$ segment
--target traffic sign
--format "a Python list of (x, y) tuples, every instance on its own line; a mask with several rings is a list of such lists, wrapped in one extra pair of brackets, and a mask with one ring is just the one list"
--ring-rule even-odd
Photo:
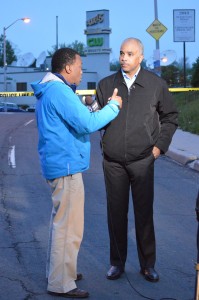
[(146, 30), (154, 39), (159, 40), (162, 35), (167, 31), (167, 28), (157, 19), (155, 19), (152, 23)]
[(177, 10), (173, 10), (173, 21), (174, 27), (173, 25), (174, 31), (174, 42), (195, 42), (195, 9), (179, 9)]

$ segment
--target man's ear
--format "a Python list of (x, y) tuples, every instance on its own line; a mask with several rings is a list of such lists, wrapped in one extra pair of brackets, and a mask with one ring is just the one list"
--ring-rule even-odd
[(142, 54), (139, 59), (140, 63), (141, 63), (144, 58), (144, 56)]
[(71, 73), (71, 70), (70, 65), (66, 65), (65, 68), (66, 73), (69, 74)]

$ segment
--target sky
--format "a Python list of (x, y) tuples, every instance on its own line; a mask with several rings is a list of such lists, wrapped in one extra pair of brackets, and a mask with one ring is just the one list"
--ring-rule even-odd
[[(86, 35), (83, 33), (86, 28), (86, 11), (99, 10), (104, 9), (109, 10), (109, 19), (112, 32), (110, 36), (110, 48), (113, 49), (109, 60), (117, 60), (119, 56), (120, 46), (123, 40), (129, 37), (135, 37), (140, 39), (144, 45), (144, 56), (146, 60), (153, 56), (153, 52), (156, 47), (156, 41), (146, 30), (155, 19), (154, 0), (125, 0), (124, 2), (112, 0), (78, 0), (74, 1), (61, 0), (57, 1), (37, 0), (6, 0), (1, 6), (0, 28), (3, 34), (3, 28), (8, 26), (18, 19), (28, 16), (31, 20), (29, 24), (19, 21), (6, 30), (6, 37), (12, 44), (18, 56), (31, 52), (37, 60), (41, 52), (49, 50), (52, 51), (56, 43), (57, 31), (56, 20), (58, 20), (58, 44), (70, 44), (77, 40), (86, 45)], [(176, 55), (176, 60), (179, 61), (183, 59), (183, 42), (173, 42), (173, 9), (195, 9), (195, 42), (185, 42), (186, 56), (190, 64), (194, 63), (199, 56), (199, 0), (157, 0), (157, 8), (158, 20), (168, 29), (159, 40), (160, 53), (169, 50), (175, 51)]]

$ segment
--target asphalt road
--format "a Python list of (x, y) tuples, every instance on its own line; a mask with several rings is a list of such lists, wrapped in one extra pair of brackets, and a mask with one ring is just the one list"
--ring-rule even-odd
[[(199, 173), (177, 163), (166, 157), (162, 157), (156, 161), (155, 176), (155, 198), (154, 213), (157, 242), (157, 261), (156, 268), (160, 275), (160, 283), (147, 283), (140, 274), (135, 241), (132, 204), (130, 200), (129, 215), (129, 241), (128, 258), (126, 266), (126, 273), (118, 281), (110, 281), (106, 279), (105, 275), (109, 265), (109, 246), (106, 216), (106, 205), (105, 190), (101, 163), (102, 159), (99, 144), (100, 134), (96, 133), (91, 136), (92, 147), (91, 158), (91, 167), (84, 175), (86, 197), (85, 210), (85, 227), (84, 238), (78, 260), (79, 271), (83, 273), (84, 277), (82, 281), (78, 282), (78, 287), (89, 290), (91, 300), (132, 300), (150, 299), (155, 300), (166, 299), (189, 300), (194, 299), (195, 283), (196, 274), (195, 265), (197, 254), (196, 242), (197, 230), (197, 222), (195, 212), (195, 201), (199, 185)], [(41, 174), (37, 151), (37, 131), (34, 113), (1, 113), (0, 118), (0, 225), (1, 230), (0, 237), (0, 300), (27, 300), (31, 299), (35, 300), (62, 299), (59, 297), (54, 298), (46, 293), (45, 265), (48, 236), (48, 227), (51, 209), (50, 191)]]

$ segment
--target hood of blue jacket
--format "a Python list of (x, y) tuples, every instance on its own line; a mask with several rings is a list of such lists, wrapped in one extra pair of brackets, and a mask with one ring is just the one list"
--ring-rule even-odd
[(55, 75), (50, 72), (48, 72), (44, 77), (42, 80), (31, 83), (31, 86), (34, 92), (35, 97), (38, 99), (42, 98), (41, 97), (51, 85), (57, 82), (64, 84), (62, 80)]

